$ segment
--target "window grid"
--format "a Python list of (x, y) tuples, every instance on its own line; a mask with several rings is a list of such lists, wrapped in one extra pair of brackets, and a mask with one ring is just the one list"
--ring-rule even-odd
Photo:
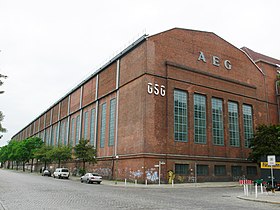
[(54, 145), (56, 144), (57, 145), (56, 137), (57, 131), (57, 126), (56, 125), (52, 127), (51, 143), (51, 145), (55, 146)]
[(91, 145), (94, 145), (94, 138), (95, 132), (94, 134), (95, 130), (95, 111), (94, 107), (91, 111), (91, 115), (90, 130), (90, 141)]
[(241, 176), (242, 174), (242, 167), (240, 166), (232, 166), (231, 169), (232, 176)]
[(187, 93), (183, 91), (178, 90), (174, 90), (174, 135), (175, 141), (181, 141), (186, 142), (188, 141), (188, 137), (187, 110)]
[(239, 129), (238, 110), (238, 104), (233, 102), (228, 102), (228, 110), (229, 124), (229, 128), (230, 146), (232, 146), (239, 147), (240, 145)]
[(65, 130), (65, 123), (63, 120), (60, 125), (60, 137), (61, 141), (64, 140)]
[(186, 175), (188, 174), (189, 166), (188, 164), (175, 164), (175, 174)]
[(212, 134), (213, 144), (216, 145), (224, 145), (224, 137), (223, 118), (223, 104), (221, 99), (212, 98)]
[(56, 125), (55, 131), (56, 135), (55, 133), (55, 138), (54, 138), (56, 141), (56, 145), (60, 145), (60, 140), (59, 131), (59, 127), (60, 126)]
[(49, 128), (48, 128), (45, 133), (45, 140), (47, 145), (50, 145), (49, 138)]
[(80, 116), (78, 115), (76, 119), (76, 134), (75, 145), (78, 145), (79, 141), (79, 137), (80, 123)]
[(208, 170), (208, 165), (197, 165), (197, 175), (202, 176), (208, 175), (209, 171)]
[(64, 142), (65, 147), (67, 144), (67, 138), (68, 128), (67, 123), (68, 125), (67, 121), (65, 121), (64, 126), (64, 132), (65, 130), (63, 140)]
[(71, 147), (73, 145), (74, 139), (75, 125), (75, 118), (73, 118), (71, 124), (71, 136), (69, 144)]
[(194, 134), (194, 142), (197, 143), (202, 144), (206, 144), (206, 97), (202, 95), (198, 94), (194, 94)]
[(224, 165), (215, 165), (214, 168), (215, 175), (220, 176), (226, 175), (226, 166)]
[(116, 99), (112, 99), (110, 102), (110, 111), (109, 128), (109, 146), (113, 146), (114, 145), (115, 129), (115, 120), (116, 104)]
[(249, 148), (250, 139), (254, 138), (253, 137), (253, 126), (252, 111), (252, 107), (248, 105), (243, 105), (243, 121), (244, 131), (245, 143), (245, 147)]
[(248, 166), (246, 167), (247, 171), (247, 175), (257, 175), (257, 168), (254, 166)]
[(84, 139), (87, 140), (88, 128), (88, 112), (87, 110), (84, 114)]
[(105, 143), (105, 138), (106, 122), (106, 103), (104, 103), (103, 105), (102, 103), (101, 119), (101, 124), (100, 139), (100, 147), (103, 148)]

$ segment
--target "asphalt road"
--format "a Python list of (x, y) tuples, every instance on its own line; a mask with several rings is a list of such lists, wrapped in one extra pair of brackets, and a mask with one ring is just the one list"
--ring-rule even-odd
[(37, 174), (33, 174), (0, 169), (0, 209), (22, 210), (43, 209), (56, 209), (65, 210), (73, 209), (77, 210), (82, 209), (100, 209), (104, 210), (123, 209), (211, 209), (231, 209), (229, 210), (252, 209), (256, 210), (261, 209), (279, 209), (280, 205), (247, 201), (236, 198), (236, 196), (243, 193), (242, 188), (237, 187), (223, 188), (202, 188), (196, 187), (176, 188), (166, 188), (162, 185), (156, 188), (154, 187), (149, 188), (145, 187), (128, 187), (103, 184), (83, 184), (78, 181), (56, 179), (49, 177), (43, 177)]

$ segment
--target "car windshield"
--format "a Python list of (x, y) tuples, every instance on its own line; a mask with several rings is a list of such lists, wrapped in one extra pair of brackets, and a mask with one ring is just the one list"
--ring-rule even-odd
[(92, 176), (99, 176), (99, 174), (96, 174), (92, 173)]
[(62, 169), (62, 172), (68, 172), (68, 169)]

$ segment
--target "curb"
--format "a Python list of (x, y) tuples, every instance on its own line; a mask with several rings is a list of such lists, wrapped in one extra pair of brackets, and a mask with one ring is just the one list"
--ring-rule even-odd
[(239, 196), (236, 197), (239, 199), (246, 200), (247, 201), (258, 202), (267, 203), (276, 204), (280, 204), (280, 200), (279, 202), (277, 201), (272, 201), (260, 199), (252, 198), (245, 197)]

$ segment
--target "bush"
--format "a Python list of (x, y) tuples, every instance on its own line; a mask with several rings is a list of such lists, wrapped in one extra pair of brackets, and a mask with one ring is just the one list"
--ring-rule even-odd
[(86, 170), (84, 169), (79, 169), (78, 171), (79, 175), (81, 175), (82, 176), (86, 174)]

